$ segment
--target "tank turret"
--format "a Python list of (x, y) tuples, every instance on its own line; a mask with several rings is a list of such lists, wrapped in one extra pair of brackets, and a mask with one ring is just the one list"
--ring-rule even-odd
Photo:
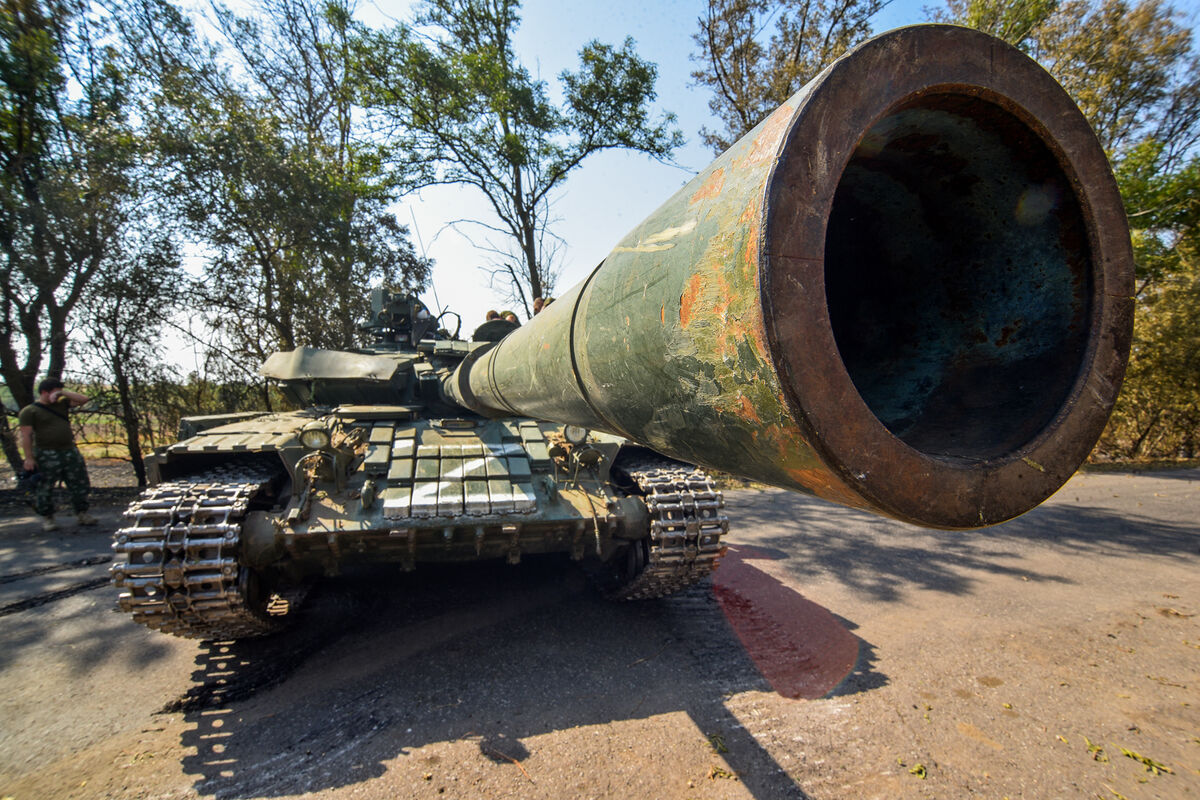
[(499, 341), (461, 341), (417, 299), (378, 289), (371, 297), (370, 346), (351, 352), (301, 348), (272, 356), (261, 368), (301, 410), (186, 419), (183, 438), (153, 457), (154, 485), (130, 507), (116, 538), (112, 575), (122, 608), (149, 627), (184, 636), (233, 638), (271, 632), (289, 619), (311, 581), (356, 563), (390, 561), (409, 571), (422, 563), (562, 553), (583, 564), (614, 599), (655, 598), (696, 582), (718, 565), (730, 521), (707, 466), (919, 524), (954, 529), (993, 525), (1027, 511), (1059, 488), (1086, 457), (1105, 424), (1121, 383), (1132, 332), (1132, 254), (1121, 201), (1105, 156), (1084, 118), (1055, 81), (1018, 50), (983, 34), (950, 26), (915, 26), (872, 39), (833, 64), (634, 229), (584, 281)]

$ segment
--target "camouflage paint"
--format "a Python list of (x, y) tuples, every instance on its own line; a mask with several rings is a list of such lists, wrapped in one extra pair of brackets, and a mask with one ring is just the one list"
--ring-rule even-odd
[[(1030, 509), (1058, 488), (1084, 459), (1102, 428), (1121, 380), (1128, 351), (1132, 262), (1121, 203), (1101, 148), (1066, 94), (1033, 61), (996, 39), (952, 26), (914, 26), (877, 37), (839, 60), (722, 155), (626, 236), (589, 278), (460, 373), (447, 387), (460, 402), (485, 413), (526, 415), (618, 433), (679, 459), (933, 527), (968, 528), (1000, 522)], [(1054, 418), (1001, 452), (958, 457), (911, 447), (874, 415), (845, 367), (831, 326), (825, 279), (825, 239), (835, 195), (854, 153), (869, 159), (874, 126), (931, 96), (965, 98), (1036, 137), (1073, 191), (1088, 235), (1073, 246), (1089, 275), (1088, 349), (1073, 362), (1052, 365), (1064, 398)]]
[[(795, 428), (768, 350), (759, 290), (766, 189), (799, 102), (793, 101), (777, 110), (619, 243), (582, 296), (575, 327), (586, 334), (577, 344), (578, 375), (601, 414), (626, 435), (675, 456), (716, 469), (734, 469), (729, 465), (755, 463), (754, 479), (806, 490), (847, 504), (860, 501), (832, 478), (812, 447)], [(612, 348), (635, 342), (639, 356), (625, 361), (608, 357)], [(602, 388), (638, 386), (632, 397)]]

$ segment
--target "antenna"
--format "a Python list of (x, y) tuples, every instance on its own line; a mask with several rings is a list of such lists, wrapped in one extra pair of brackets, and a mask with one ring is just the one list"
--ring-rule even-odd
[[(427, 255), (412, 206), (410, 205), (409, 210), (413, 225), (413, 230), (421, 250), (423, 259), (428, 260)], [(438, 297), (433, 280), (431, 270), (430, 283), (430, 289), (433, 295), (438, 311), (436, 316), (440, 316), (445, 310)]]

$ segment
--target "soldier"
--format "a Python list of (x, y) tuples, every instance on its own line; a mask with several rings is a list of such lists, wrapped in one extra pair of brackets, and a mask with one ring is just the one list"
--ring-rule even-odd
[(497, 311), (488, 311), (485, 322), (476, 329), (471, 337), (473, 341), (498, 341), (519, 326), (514, 321), (503, 318)]
[(53, 487), (61, 479), (68, 491), (77, 521), (81, 525), (95, 525), (98, 519), (87, 513), (90, 484), (85, 463), (74, 442), (74, 436), (68, 416), (69, 409), (86, 403), (88, 398), (82, 394), (65, 390), (61, 381), (55, 378), (47, 378), (38, 385), (38, 400), (20, 410), (18, 419), (20, 443), (24, 454), (24, 468), (28, 471), (38, 470), (42, 476), (35, 489), (34, 510), (42, 519), (43, 531), (53, 531), (59, 528), (54, 518)]

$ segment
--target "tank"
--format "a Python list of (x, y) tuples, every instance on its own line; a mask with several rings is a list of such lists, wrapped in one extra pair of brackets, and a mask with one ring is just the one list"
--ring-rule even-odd
[(153, 459), (154, 486), (131, 506), (116, 537), (113, 573), (122, 608), (150, 627), (185, 636), (232, 638), (269, 632), (288, 620), (309, 582), (353, 562), (392, 561), (409, 570), (424, 562), (502, 558), (515, 563), (525, 554), (563, 552), (586, 565), (615, 598), (658, 597), (700, 580), (718, 565), (729, 523), (708, 467), (924, 526), (968, 530), (1001, 523), (1038, 506), (1073, 474), (1099, 438), (1120, 388), (1131, 339), (1133, 268), (1126, 218), (1108, 163), (1084, 117), (1053, 79), (1024, 54), (992, 37), (955, 26), (921, 25), (885, 33), (840, 58), (631, 231), (586, 279), (500, 342), (467, 342), (443, 333), (420, 301), (379, 291), (373, 296), (372, 348), (350, 354), (305, 348), (272, 356), (262, 368), (305, 411), (187, 420), (186, 436)]
[(353, 564), (393, 562), (406, 571), (420, 563), (501, 559), (515, 565), (527, 554), (564, 553), (583, 563), (613, 599), (649, 598), (671, 593), (704, 577), (716, 566), (727, 524), (721, 497), (706, 473), (613, 435), (524, 417), (486, 418), (444, 399), (440, 385), (465, 359), (495, 345), (490, 341), (464, 341), (445, 332), (419, 299), (378, 288), (371, 293), (370, 346), (350, 353), (304, 347), (272, 355), (260, 369), (300, 411), (191, 417), (181, 421), (181, 440), (148, 459), (152, 486), (125, 512), (125, 524), (115, 533), (113, 575), (122, 609), (150, 628), (186, 637), (225, 640), (272, 633), (290, 620), (311, 582)]

